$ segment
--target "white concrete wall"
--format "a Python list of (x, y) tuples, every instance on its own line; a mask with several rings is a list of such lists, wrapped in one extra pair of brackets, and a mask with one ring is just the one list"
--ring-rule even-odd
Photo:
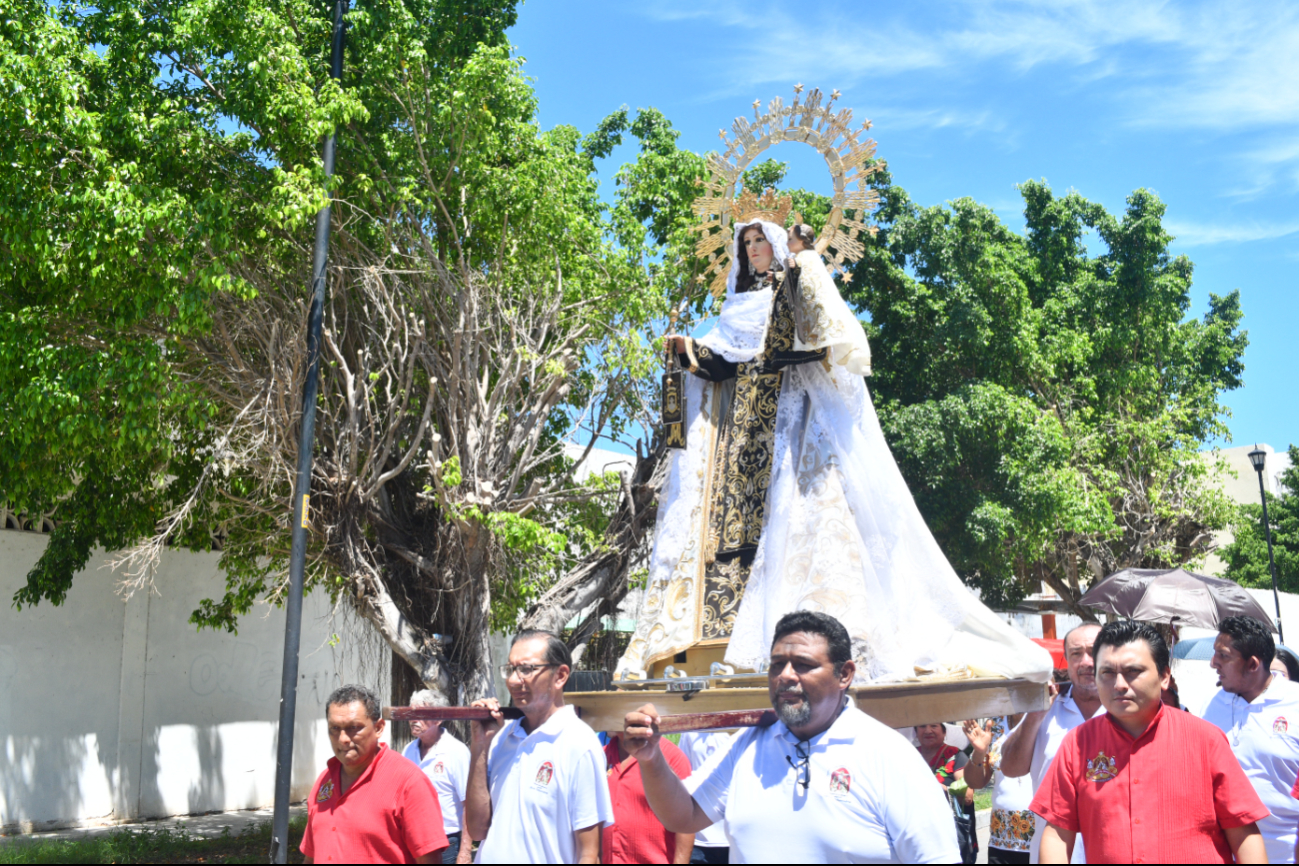
[[(187, 620), (202, 597), (219, 597), (224, 588), (217, 555), (167, 551), (152, 594), (138, 593), (126, 603), (114, 592), (118, 577), (102, 566), (108, 557), (99, 555), (75, 581), (64, 604), (15, 610), (9, 601), (44, 548), (48, 536), (33, 532), (0, 530), (0, 828), (23, 831), (233, 809), (266, 807), (272, 804), (284, 620), (284, 612), (261, 604), (240, 623), (238, 635), (197, 630)], [(323, 719), (324, 699), (342, 682), (365, 682), (387, 698), (391, 656), (366, 625), (342, 616), (332, 617), (328, 598), (318, 592), (305, 600), (297, 707), (293, 799), (303, 799), (331, 753)]]

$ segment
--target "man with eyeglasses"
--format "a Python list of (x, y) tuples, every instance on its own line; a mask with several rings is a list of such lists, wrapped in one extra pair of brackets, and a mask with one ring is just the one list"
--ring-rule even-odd
[(876, 862), (949, 863), (961, 861), (955, 828), (942, 792), (921, 757), (903, 736), (860, 711), (846, 695), (856, 673), (848, 631), (834, 617), (801, 610), (782, 617), (775, 629), (768, 672), (769, 696), (779, 720), (770, 727), (743, 730), (684, 782), (672, 771), (659, 748), (658, 715), (651, 704), (626, 715), (624, 726), (626, 748), (639, 762), (649, 804), (669, 831), (693, 834), (720, 821), (730, 844), (731, 862)]
[(601, 827), (615, 821), (606, 776), (606, 758), (598, 737), (563, 700), (563, 689), (571, 670), (571, 654), (561, 639), (550, 631), (524, 630), (514, 637), (503, 673), (514, 707), (522, 711), (524, 718), (505, 722), (496, 699), (478, 700), (471, 705), (491, 709), (493, 721), (471, 723), (470, 774), (465, 810), (465, 826), (472, 839), (480, 842), (476, 863), (599, 863)]

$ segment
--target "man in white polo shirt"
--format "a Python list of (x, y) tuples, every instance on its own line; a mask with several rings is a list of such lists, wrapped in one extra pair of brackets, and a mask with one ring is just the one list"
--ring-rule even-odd
[(476, 863), (598, 863), (602, 827), (615, 821), (606, 777), (607, 761), (597, 735), (563, 702), (563, 687), (571, 671), (571, 654), (561, 639), (549, 631), (525, 630), (514, 637), (507, 665), (501, 666), (514, 704), (525, 717), (505, 723), (496, 699), (478, 700), (472, 704), (493, 710), (494, 721), (472, 723), (470, 776), (464, 822), (472, 839), (481, 840)]
[[(1032, 792), (1036, 793), (1067, 734), (1072, 730), (1099, 713), (1104, 713), (1096, 683), (1093, 645), (1100, 629), (1099, 624), (1083, 623), (1066, 634), (1063, 644), (1070, 683), (1068, 690), (1057, 696), (1048, 710), (1028, 713), (1015, 730), (1002, 743), (1000, 768), (1003, 775), (1012, 779), (1027, 775), (1031, 778)], [(1030, 863), (1040, 863), (1040, 845), (1045, 823), (1042, 818), (1035, 816), (1035, 829), (1030, 846)], [(1074, 846), (1072, 863), (1085, 863), (1084, 840), (1080, 834)]]
[[(721, 731), (686, 732), (680, 736), (679, 747), (689, 759), (693, 773), (698, 771), (715, 752), (728, 746), (732, 735)], [(729, 863), (728, 842), (721, 824), (713, 824), (696, 834), (690, 863), (705, 866)]]
[(1299, 685), (1284, 677), (1274, 677), (1270, 669), (1276, 650), (1270, 630), (1262, 623), (1249, 617), (1235, 616), (1221, 620), (1210, 665), (1219, 675), (1221, 690), (1210, 700), (1201, 717), (1224, 731), (1234, 754), (1270, 815), (1256, 823), (1265, 843), (1269, 863), (1295, 863), (1296, 826), (1299, 821), (1299, 803), (1291, 795), (1299, 770)]
[[(473, 849), (467, 837), (462, 835), (464, 804), (469, 772), (470, 756), (469, 749), (460, 741), (444, 730), (441, 722), (416, 720), (409, 723), (414, 737), (402, 754), (419, 767), (430, 780), (437, 794), (449, 845), (442, 853), (442, 864), (468, 863)], [(413, 707), (443, 707), (447, 705), (445, 698), (428, 689), (413, 693), (408, 704)]]
[(769, 668), (769, 697), (780, 720), (770, 727), (743, 729), (684, 783), (672, 772), (659, 748), (658, 715), (651, 704), (625, 716), (626, 749), (639, 760), (648, 801), (668, 831), (693, 834), (720, 821), (730, 844), (730, 862), (868, 862), (951, 863), (960, 861), (955, 826), (943, 794), (923, 760), (902, 735), (859, 711), (846, 694), (856, 672), (847, 631), (835, 618), (820, 613), (801, 611), (784, 616), (776, 625)]

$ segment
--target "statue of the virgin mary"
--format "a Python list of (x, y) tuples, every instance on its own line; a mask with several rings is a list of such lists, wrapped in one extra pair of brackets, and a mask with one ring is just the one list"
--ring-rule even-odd
[(667, 664), (692, 674), (706, 674), (720, 660), (738, 672), (757, 671), (768, 656), (775, 623), (784, 613), (805, 608), (828, 613), (842, 621), (852, 636), (859, 684), (906, 680), (925, 673), (1049, 678), (1050, 656), (985, 607), (959, 580), (921, 517), (883, 437), (864, 378), (870, 373), (870, 352), (863, 329), (844, 301), (803, 226), (795, 227), (795, 259), (791, 260), (790, 234), (767, 213), (743, 215), (735, 223), (725, 297), (714, 329), (697, 339), (669, 336), (670, 347), (685, 370), (684, 409), (685, 447), (671, 451), (669, 476), (661, 496), (646, 599), (633, 637), (614, 676), (631, 679), (662, 676)]

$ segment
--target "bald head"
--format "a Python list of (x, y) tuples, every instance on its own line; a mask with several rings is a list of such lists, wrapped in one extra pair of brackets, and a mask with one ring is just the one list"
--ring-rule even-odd
[(1068, 675), (1076, 695), (1088, 698), (1097, 696), (1093, 650), (1093, 645), (1101, 627), (1094, 623), (1084, 623), (1068, 631), (1063, 642), (1063, 648), (1066, 659)]

